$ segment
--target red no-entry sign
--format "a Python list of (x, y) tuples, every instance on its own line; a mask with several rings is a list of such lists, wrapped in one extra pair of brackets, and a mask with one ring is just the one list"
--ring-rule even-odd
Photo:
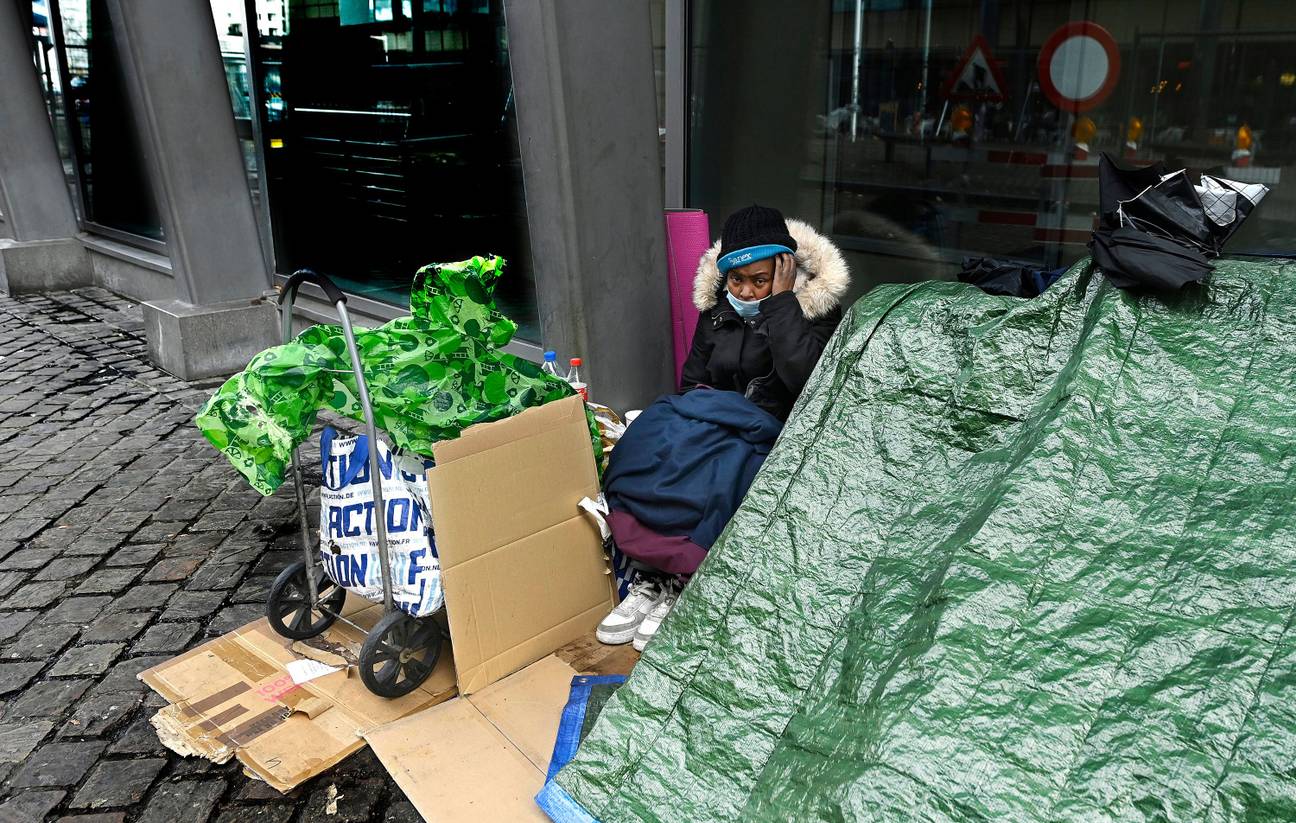
[(1087, 21), (1077, 21), (1064, 24), (1046, 40), (1039, 55), (1038, 70), (1041, 92), (1060, 109), (1077, 113), (1091, 109), (1103, 102), (1115, 88), (1120, 73), (1120, 54), (1115, 40), (1107, 30), (1095, 23)]

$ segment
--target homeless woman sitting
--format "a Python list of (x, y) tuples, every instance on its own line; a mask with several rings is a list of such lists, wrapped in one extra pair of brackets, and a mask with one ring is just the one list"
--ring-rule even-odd
[(849, 285), (849, 270), (838, 248), (799, 220), (786, 221), (778, 210), (752, 205), (728, 217), (720, 239), (701, 259), (694, 285), (694, 301), (700, 313), (689, 356), (683, 368), (682, 394), (663, 397), (643, 411), (612, 451), (604, 482), (615, 554), (627, 560), (636, 577), (616, 609), (598, 626), (597, 639), (612, 644), (631, 642), (641, 651), (673, 606), (680, 591), (735, 512), (842, 317), (840, 302)]

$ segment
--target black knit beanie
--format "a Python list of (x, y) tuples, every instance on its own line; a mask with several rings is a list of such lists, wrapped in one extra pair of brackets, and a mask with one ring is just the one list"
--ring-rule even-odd
[(756, 246), (771, 245), (785, 246), (795, 252), (798, 244), (791, 236), (782, 213), (776, 209), (757, 205), (753, 205), (734, 212), (725, 221), (722, 232), (720, 256), (724, 256), (734, 251)]

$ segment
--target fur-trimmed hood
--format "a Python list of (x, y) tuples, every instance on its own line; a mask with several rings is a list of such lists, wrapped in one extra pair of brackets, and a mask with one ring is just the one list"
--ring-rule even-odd
[[(839, 249), (827, 238), (802, 221), (787, 218), (786, 224), (798, 247), (796, 254), (797, 276), (794, 291), (806, 319), (816, 320), (826, 315), (838, 304), (849, 288), (850, 271)], [(695, 279), (693, 297), (694, 304), (700, 312), (708, 311), (717, 305), (719, 293), (725, 281), (724, 275), (719, 271), (717, 263), (722, 242), (717, 241), (701, 258)]]

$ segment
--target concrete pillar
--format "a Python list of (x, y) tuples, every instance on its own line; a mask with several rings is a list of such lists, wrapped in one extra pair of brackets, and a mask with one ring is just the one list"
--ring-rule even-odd
[(176, 284), (176, 300), (145, 303), (145, 325), (153, 362), (189, 380), (240, 369), (253, 354), (277, 341), (273, 308), (259, 299), (272, 282), (263, 256), (210, 8), (207, 3), (166, 0), (106, 0), (122, 60), (133, 117), (149, 160)]
[(0, 240), (0, 289), (11, 294), (90, 285), (92, 276), (88, 257), (77, 237), (78, 225), (31, 52), (31, 4), (0, 3), (0, 118), (0, 210), (4, 213), (5, 229)]
[(584, 358), (592, 397), (621, 410), (640, 407), (673, 386), (673, 366), (649, 3), (645, 0), (504, 0), (531, 242), (544, 346)]

